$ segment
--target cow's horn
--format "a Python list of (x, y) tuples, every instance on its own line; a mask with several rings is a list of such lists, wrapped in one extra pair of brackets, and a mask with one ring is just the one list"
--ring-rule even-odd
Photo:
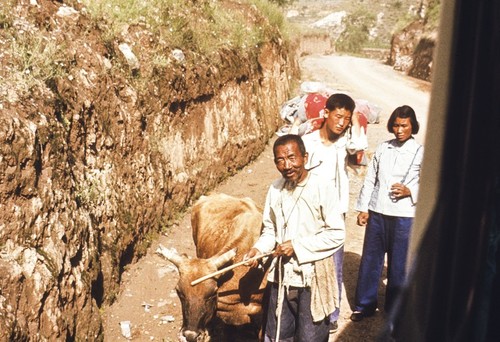
[(175, 248), (169, 249), (160, 244), (156, 251), (156, 253), (161, 255), (171, 262), (176, 266), (179, 267), (183, 259), (182, 258), (178, 253)]
[(213, 263), (217, 269), (218, 269), (228, 262), (228, 261), (233, 259), (236, 255), (237, 248), (234, 248), (217, 257), (213, 257), (212, 260)]

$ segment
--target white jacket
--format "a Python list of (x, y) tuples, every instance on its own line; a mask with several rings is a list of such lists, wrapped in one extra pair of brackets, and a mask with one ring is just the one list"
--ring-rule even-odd
[[(307, 178), (299, 184), (293, 192), (283, 189), (284, 178), (277, 179), (269, 188), (263, 213), (263, 223), (262, 234), (254, 246), (263, 254), (272, 251), (276, 245), (285, 241), (291, 240), (296, 256), (284, 265), (284, 272), (283, 281), (285, 285), (301, 287), (309, 286), (314, 271), (313, 262), (330, 256), (344, 244), (345, 238), (345, 232), (344, 221), (338, 207), (338, 200), (330, 194), (334, 186), (323, 184), (317, 176), (309, 174)], [(268, 281), (275, 281), (275, 275), (273, 271), (275, 265), (273, 264), (269, 273)]]
[(361, 151), (367, 149), (367, 139), (363, 129), (360, 129), (361, 133), (359, 136), (352, 135), (348, 132), (334, 143), (328, 144), (323, 144), (319, 134), (319, 130), (307, 134), (302, 137), (308, 153), (309, 157), (306, 167), (310, 173), (318, 175), (325, 180), (330, 180), (336, 188), (334, 193), (339, 197), (341, 212), (347, 213), (349, 205), (349, 181), (346, 160), (348, 154), (352, 154), (357, 151)]
[[(423, 146), (418, 143), (412, 138), (401, 144), (395, 139), (384, 142), (379, 145), (376, 150), (372, 160), (369, 165), (362, 189), (361, 189), (356, 206), (356, 210), (363, 212), (370, 210), (385, 215), (403, 217), (414, 217), (418, 195), (421, 167), (423, 156)], [(402, 183), (411, 190), (411, 196), (397, 200), (393, 200), (390, 196), (390, 188), (393, 183)]]

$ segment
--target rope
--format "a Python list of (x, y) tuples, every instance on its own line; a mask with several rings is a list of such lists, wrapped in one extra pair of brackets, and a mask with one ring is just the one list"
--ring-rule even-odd
[[(281, 323), (281, 318), (282, 310), (284, 299), (284, 288), (282, 270), (282, 256), (279, 256), (277, 261), (278, 267), (278, 287), (277, 302), (276, 313), (275, 311), (277, 321), (276, 328), (276, 337), (275, 342), (279, 342)], [(286, 231), (288, 227), (288, 222), (306, 186), (306, 183), (302, 188), (291, 209), (287, 218), (285, 215), (283, 208), (283, 188), (281, 189), (281, 193), (280, 204), (282, 216), (284, 221), (284, 225), (282, 228), (282, 240), (284, 239)]]
[(276, 317), (277, 321), (276, 328), (276, 337), (274, 341), (279, 342), (280, 335), (281, 321), (282, 308), (284, 300), (284, 289), (282, 275), (282, 268), (281, 270), (282, 262), (282, 258), (280, 255), (278, 258), (278, 289), (277, 300)]

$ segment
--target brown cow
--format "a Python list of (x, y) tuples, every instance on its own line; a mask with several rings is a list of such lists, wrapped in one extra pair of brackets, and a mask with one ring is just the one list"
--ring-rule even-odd
[(181, 301), (183, 314), (183, 324), (179, 336), (180, 341), (196, 342), (210, 340), (209, 331), (216, 320), (224, 323), (226, 338), (219, 337), (218, 341), (225, 339), (234, 341), (235, 337), (227, 336), (230, 327), (238, 327), (237, 331), (241, 331), (245, 328), (253, 327), (253, 331), (257, 332), (261, 326), (262, 314), (261, 304), (265, 282), (264, 270), (258, 269), (251, 269), (245, 266), (237, 267), (215, 279), (211, 278), (193, 286), (191, 282), (205, 275), (212, 273), (233, 261), (241, 261), (244, 253), (250, 249), (259, 237), (261, 230), (262, 216), (261, 212), (250, 198), (237, 198), (223, 194), (215, 194), (208, 196), (202, 196), (193, 206), (191, 222), (197, 258), (189, 258), (185, 255), (180, 255), (174, 250), (169, 250), (162, 246), (156, 251), (172, 262), (179, 269), (179, 279), (176, 290)]

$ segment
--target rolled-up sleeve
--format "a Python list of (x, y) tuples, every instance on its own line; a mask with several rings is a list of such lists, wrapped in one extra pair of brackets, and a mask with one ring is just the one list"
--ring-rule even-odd
[(362, 212), (368, 212), (369, 203), (372, 197), (372, 193), (373, 193), (377, 176), (377, 171), (379, 163), (378, 159), (383, 145), (380, 145), (377, 149), (368, 167), (368, 169), (355, 207), (356, 210)]

